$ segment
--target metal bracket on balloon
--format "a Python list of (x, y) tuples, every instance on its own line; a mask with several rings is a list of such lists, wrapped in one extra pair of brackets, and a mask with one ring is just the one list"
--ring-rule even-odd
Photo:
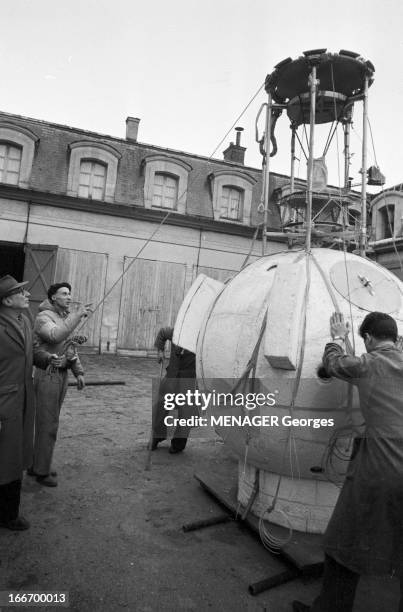
[(375, 294), (374, 290), (373, 290), (371, 281), (364, 276), (358, 274), (358, 277), (361, 282), (365, 288), (367, 288), (370, 294), (374, 296)]

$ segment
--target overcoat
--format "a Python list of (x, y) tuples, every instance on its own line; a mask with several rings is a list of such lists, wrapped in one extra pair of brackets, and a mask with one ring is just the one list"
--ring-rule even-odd
[(395, 574), (403, 578), (403, 352), (391, 345), (380, 346), (371, 352), (358, 357), (343, 354), (343, 350), (334, 342), (326, 346), (323, 362), (328, 372), (332, 375), (350, 382), (358, 387), (361, 408), (365, 421), (365, 431), (359, 442), (358, 450), (350, 464), (344, 484), (324, 538), (325, 551), (338, 562), (359, 574), (378, 575)]
[(24, 314), (19, 315), (19, 320), (16, 312), (11, 316), (5, 312), (11, 310), (0, 307), (0, 420), (1, 424), (0, 437), (0, 485), (21, 479), (23, 470), (31, 465), (33, 448), (34, 400), (32, 372), (33, 362), (32, 332), (29, 318)]

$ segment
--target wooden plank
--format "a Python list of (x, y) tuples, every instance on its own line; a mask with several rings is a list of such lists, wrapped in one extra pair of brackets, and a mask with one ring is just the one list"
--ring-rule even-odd
[[(308, 534), (297, 531), (293, 531), (291, 541), (282, 549), (280, 554), (285, 560), (289, 562), (299, 571), (303, 573), (308, 573), (319, 571), (323, 565), (324, 559), (324, 555), (322, 547), (322, 536), (317, 534)], [(209, 492), (216, 500), (225, 507), (233, 514), (238, 516), (242, 515), (243, 507), (240, 508), (237, 499), (237, 472), (231, 478), (215, 473), (213, 474), (200, 472), (193, 475), (203, 488)], [(280, 539), (285, 540), (289, 533), (287, 529), (269, 522), (265, 521), (273, 536)], [(249, 512), (244, 522), (251, 528), (254, 533), (259, 534), (259, 519)]]

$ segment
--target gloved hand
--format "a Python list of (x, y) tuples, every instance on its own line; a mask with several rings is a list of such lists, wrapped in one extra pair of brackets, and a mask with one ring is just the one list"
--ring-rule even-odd
[(78, 375), (77, 378), (77, 389), (80, 390), (81, 390), (85, 388), (85, 383), (84, 376), (82, 375)]
[(67, 359), (65, 355), (60, 356), (56, 354), (51, 354), (49, 360), (49, 365), (50, 365), (55, 368), (66, 368), (67, 366)]

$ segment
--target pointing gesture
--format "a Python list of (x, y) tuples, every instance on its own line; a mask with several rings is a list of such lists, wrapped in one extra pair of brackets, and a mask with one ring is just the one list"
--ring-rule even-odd
[(77, 313), (79, 313), (79, 315), (83, 317), (87, 317), (92, 311), (91, 307), (93, 303), (91, 302), (92, 303), (83, 304), (79, 304), (78, 308), (77, 309)]

